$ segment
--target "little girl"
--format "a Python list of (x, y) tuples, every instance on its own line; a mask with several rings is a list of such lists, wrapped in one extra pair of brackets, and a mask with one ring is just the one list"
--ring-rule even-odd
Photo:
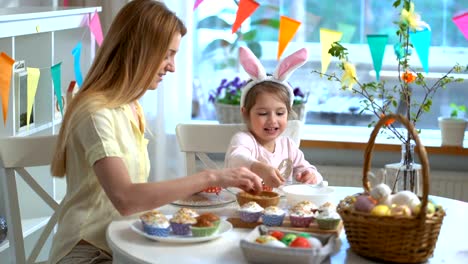
[(290, 55), (279, 63), (273, 75), (267, 75), (264, 68), (252, 52), (247, 48), (241, 47), (239, 55), (241, 64), (251, 78), (242, 89), (241, 100), (241, 113), (249, 131), (240, 131), (234, 135), (228, 148), (225, 159), (225, 166), (229, 168), (240, 167), (245, 167), (249, 168), (263, 179), (265, 185), (271, 187), (277, 187), (285, 183), (292, 183), (293, 177), (298, 182), (315, 184), (323, 180), (322, 176), (313, 165), (306, 161), (302, 152), (290, 138), (281, 136), (287, 126), (288, 116), (296, 113), (291, 111), (294, 98), (292, 87), (286, 81), (291, 73), (307, 61), (307, 50), (303, 48)]

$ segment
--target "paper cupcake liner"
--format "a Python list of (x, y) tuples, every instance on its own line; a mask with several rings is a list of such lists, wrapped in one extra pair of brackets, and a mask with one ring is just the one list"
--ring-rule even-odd
[(339, 224), (341, 220), (339, 219), (321, 219), (317, 218), (316, 221), (318, 225), (319, 228), (323, 230), (331, 230), (336, 229)]
[(172, 232), (176, 235), (178, 235), (185, 236), (190, 234), (191, 229), (191, 225), (189, 224), (178, 223), (170, 222), (171, 228), (172, 228)]
[(210, 236), (215, 233), (218, 229), (218, 226), (214, 225), (216, 226), (210, 227), (191, 227), (192, 235), (192, 236), (197, 237)]
[(142, 222), (143, 224), (143, 231), (148, 234), (151, 235), (163, 237), (165, 237), (169, 236), (170, 231), (170, 227), (164, 228), (156, 227), (149, 225), (144, 222)]
[(257, 222), (262, 215), (262, 212), (250, 212), (240, 211), (240, 219), (245, 222), (254, 223), (252, 222)]
[(290, 221), (292, 226), (297, 227), (309, 227), (310, 223), (314, 220), (314, 217), (313, 216), (307, 217), (289, 216)]
[(262, 216), (263, 222), (265, 225), (270, 226), (280, 226), (284, 223), (283, 222), (285, 216), (284, 214), (282, 215), (264, 215)]

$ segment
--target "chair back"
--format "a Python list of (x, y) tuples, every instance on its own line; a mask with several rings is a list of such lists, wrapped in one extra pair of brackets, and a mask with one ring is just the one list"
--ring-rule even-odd
[[(36, 261), (38, 256), (56, 224), (58, 211), (60, 207), (59, 203), (53, 198), (54, 194), (49, 193), (39, 183), (39, 177), (51, 177), (50, 174), (33, 176), (25, 168), (50, 165), (52, 158), (57, 138), (56, 134), (49, 136), (9, 137), (0, 139), (0, 179), (2, 182), (2, 190), (6, 213), (8, 228), (8, 233), (7, 237), (13, 263), (41, 263)], [(43, 217), (32, 220), (31, 219), (22, 221), (19, 202), (19, 195), (25, 195), (22, 193), (18, 194), (17, 181), (17, 176), (21, 177), (28, 186), (54, 211), (52, 216)], [(27, 222), (32, 222), (37, 220), (37, 231), (43, 227), (42, 232), (33, 247), (31, 253), (27, 256), (25, 250), (25, 239), (29, 234), (30, 230), (22, 230)]]
[[(235, 133), (246, 130), (245, 124), (187, 124), (178, 124), (176, 128), (176, 136), (181, 151), (185, 153), (185, 162), (187, 176), (197, 172), (196, 161), (199, 159), (206, 168), (217, 169), (220, 167), (206, 154), (213, 153), (225, 153), (230, 143), (231, 139)], [(300, 141), (300, 131), (302, 124), (302, 122), (298, 120), (289, 120), (287, 128), (282, 135), (290, 137), (299, 147)]]

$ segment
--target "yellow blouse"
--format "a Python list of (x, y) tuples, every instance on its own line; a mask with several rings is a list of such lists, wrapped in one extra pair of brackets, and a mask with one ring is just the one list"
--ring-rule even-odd
[(93, 169), (94, 162), (106, 157), (120, 157), (125, 163), (133, 183), (147, 182), (150, 166), (147, 149), (148, 140), (144, 138), (144, 131), (145, 125), (144, 116), (141, 106), (136, 102), (136, 111), (141, 120), (136, 120), (129, 104), (124, 106), (113, 109), (102, 109), (80, 123), (67, 145), (67, 171), (66, 176), (67, 192), (64, 198), (64, 203), (59, 213), (58, 230), (54, 237), (52, 248), (49, 258), (50, 263), (55, 263), (68, 254), (77, 243), (83, 239), (97, 247), (111, 253), (106, 240), (106, 228), (111, 221), (121, 216), (111, 203), (98, 181)]

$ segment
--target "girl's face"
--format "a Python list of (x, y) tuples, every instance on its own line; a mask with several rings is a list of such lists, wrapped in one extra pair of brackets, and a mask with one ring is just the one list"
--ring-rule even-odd
[[(249, 122), (250, 130), (260, 144), (265, 147), (274, 147), (274, 143), (277, 137), (281, 135), (287, 126), (288, 113), (286, 104), (280, 100), (280, 98), (273, 94), (264, 92), (257, 95), (255, 103), (251, 109), (249, 115)], [(246, 109), (242, 109), (243, 113)]]
[(160, 82), (163, 80), (163, 76), (168, 72), (175, 72), (175, 56), (179, 48), (180, 43), (181, 39), (181, 34), (176, 33), (172, 39), (167, 52), (163, 61), (160, 66), (159, 66), (157, 75), (154, 78), (149, 88), (151, 90), (155, 90)]

